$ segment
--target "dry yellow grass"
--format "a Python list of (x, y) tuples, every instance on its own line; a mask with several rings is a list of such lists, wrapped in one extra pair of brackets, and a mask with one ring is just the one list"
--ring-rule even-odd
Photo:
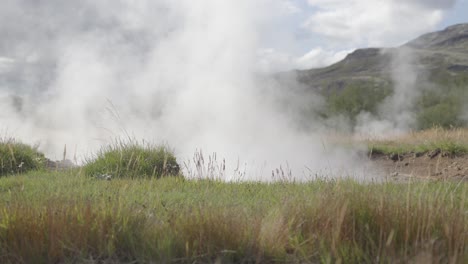
[(414, 263), (418, 260), (431, 259), (431, 263), (467, 263), (468, 257), (467, 185), (463, 183), (440, 182), (432, 184), (420, 183), (408, 184), (388, 183), (382, 184), (374, 183), (362, 184), (352, 181), (318, 181), (302, 184), (281, 182), (269, 184), (255, 183), (225, 183), (218, 181), (198, 181), (176, 178), (99, 181), (74, 172), (61, 172), (54, 174), (43, 172), (0, 179), (0, 263), (213, 263), (217, 261), (221, 263)]
[(366, 143), (370, 152), (378, 152), (386, 154), (395, 153), (409, 153), (413, 152), (418, 153), (423, 153), (431, 151), (438, 150), (451, 155), (464, 155), (468, 153), (468, 129), (464, 128), (451, 129), (449, 130), (438, 128), (435, 128), (423, 131), (413, 132), (396, 136), (388, 139), (375, 139), (367, 140)]
[(378, 139), (370, 140), (370, 142), (387, 141), (391, 141), (396, 142), (400, 144), (417, 145), (430, 143), (444, 141), (451, 141), (456, 142), (459, 144), (468, 145), (468, 128), (456, 128), (447, 130), (442, 128), (435, 128), (427, 130), (419, 131), (415, 131), (404, 134), (397, 135), (389, 138), (385, 140), (383, 139)]
[(406, 133), (392, 133), (384, 135), (375, 136), (369, 135), (356, 135), (335, 133), (327, 136), (324, 140), (330, 144), (351, 147), (360, 147), (374, 153), (378, 152), (384, 154), (397, 153), (426, 152), (438, 149), (449, 154), (460, 155), (468, 154), (468, 128), (457, 128), (451, 129), (433, 128), (428, 130), (418, 131), (414, 131)]

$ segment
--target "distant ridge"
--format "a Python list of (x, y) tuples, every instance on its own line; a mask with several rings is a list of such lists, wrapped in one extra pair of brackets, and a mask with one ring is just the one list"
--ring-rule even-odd
[[(321, 94), (325, 98), (326, 108), (318, 114), (326, 118), (333, 116), (343, 116), (350, 120), (351, 124), (355, 123), (358, 115), (364, 112), (377, 116), (394, 115), (398, 113), (384, 113), (381, 106), (385, 99), (394, 93), (397, 86), (402, 90), (408, 91), (415, 90), (417, 98), (412, 97), (406, 107), (416, 116), (417, 122), (416, 128), (429, 128), (435, 125), (444, 127), (461, 126), (468, 126), (468, 24), (457, 24), (440, 31), (425, 34), (398, 47), (388, 48), (372, 48), (358, 49), (346, 56), (343, 60), (324, 68), (293, 71), (276, 75), (278, 81), (293, 79), (298, 81), (303, 92), (313, 92)], [(285, 87), (290, 87), (286, 82)]]
[(442, 49), (457, 50), (463, 52), (468, 50), (468, 24), (458, 24), (449, 27), (441, 31), (429, 33), (425, 34), (414, 40), (405, 45), (416, 49)]
[(323, 90), (336, 89), (344, 89), (347, 85), (357, 81), (361, 82), (366, 80), (377, 85), (382, 84), (390, 84), (391, 80), (391, 60), (392, 56), (405, 49), (410, 51), (418, 58), (417, 62), (417, 66), (428, 70), (428, 75), (433, 76), (434, 71), (438, 77), (442, 73), (450, 75), (461, 73), (468, 73), (468, 24), (457, 24), (449, 27), (443, 30), (425, 34), (399, 47), (391, 48), (374, 48), (358, 49), (347, 55), (345, 59), (330, 66), (324, 68), (295, 71), (300, 82), (313, 89)]

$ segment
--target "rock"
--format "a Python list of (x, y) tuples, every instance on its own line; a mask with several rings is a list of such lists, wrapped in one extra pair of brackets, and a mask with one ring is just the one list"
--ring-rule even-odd
[(416, 158), (423, 156), (425, 154), (422, 152), (416, 152), (414, 155), (415, 159)]
[(403, 160), (403, 156), (400, 155), (396, 153), (394, 153), (390, 155), (389, 158), (394, 161), (394, 162)]
[(111, 181), (112, 179), (112, 175), (108, 174), (102, 174), (95, 176), (96, 179), (103, 180)]
[(59, 170), (68, 169), (76, 167), (76, 164), (72, 162), (73, 161), (67, 159), (60, 161), (53, 161), (49, 159), (46, 159), (46, 167), (49, 169), (54, 169)]
[(436, 149), (432, 151), (427, 154), (428, 157), (432, 159), (439, 155), (441, 152), (441, 150), (440, 149)]

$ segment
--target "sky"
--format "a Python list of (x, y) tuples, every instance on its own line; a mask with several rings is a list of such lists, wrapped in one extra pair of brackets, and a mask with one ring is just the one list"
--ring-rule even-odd
[[(293, 69), (306, 69), (327, 66), (342, 59), (349, 53), (358, 48), (375, 47), (388, 47), (402, 44), (424, 33), (442, 29), (450, 25), (468, 22), (468, 0), (255, 0), (259, 3), (259, 8), (271, 8), (265, 13), (270, 13), (270, 17), (263, 20), (264, 25), (259, 27), (258, 69), (263, 72), (282, 71)], [(66, 13), (73, 9), (56, 1), (39, 1), (35, 4), (40, 14), (41, 6), (53, 6), (57, 11), (53, 16), (62, 17), (58, 13)], [(8, 66), (12, 59), (9, 54), (0, 51), (0, 71)], [(9, 18), (8, 14), (3, 18), (9, 20), (0, 27), (14, 27), (15, 18)], [(34, 1), (22, 0), (29, 8)], [(16, 1), (8, 0), (3, 0), (7, 6)], [(8, 46), (8, 40), (1, 44)], [(89, 24), (96, 22), (91, 19)], [(21, 9), (21, 3), (16, 7)], [(51, 19), (50, 23), (55, 22)], [(99, 1), (103, 3), (108, 1)]]
[(260, 52), (263, 63), (263, 70), (286, 70), (292, 68), (304, 69), (325, 66), (342, 59), (350, 52), (358, 48), (375, 47), (388, 47), (400, 45), (422, 34), (437, 30), (441, 30), (450, 25), (468, 22), (468, 0), (284, 0), (283, 4), (285, 11), (282, 17), (276, 21), (270, 30), (266, 32), (263, 38), (264, 49)]

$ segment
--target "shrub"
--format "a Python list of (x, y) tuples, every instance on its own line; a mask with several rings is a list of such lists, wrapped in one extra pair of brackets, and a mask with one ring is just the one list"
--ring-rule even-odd
[(459, 127), (463, 127), (463, 122), (460, 117), (461, 113), (460, 105), (455, 104), (451, 104), (448, 102), (443, 102), (441, 103), (424, 109), (418, 114), (417, 119), (419, 129), (428, 129), (439, 126), (444, 128)]
[(458, 127), (462, 127), (466, 125), (462, 117), (463, 107), (464, 102), (468, 99), (468, 92), (463, 90), (461, 87), (446, 87), (446, 91), (428, 91), (424, 93), (417, 103), (420, 110), (419, 111), (417, 117), (417, 125), (419, 129), (428, 129), (436, 126), (445, 128)]
[(84, 168), (85, 174), (91, 176), (101, 176), (107, 174), (119, 178), (143, 178), (152, 177), (159, 178), (163, 176), (175, 176), (179, 175), (180, 168), (173, 153), (163, 146), (156, 146), (149, 144), (141, 144), (134, 142), (125, 142), (119, 141), (100, 150), (94, 159), (88, 161)]
[(37, 146), (33, 147), (22, 143), (10, 138), (11, 139), (0, 139), (0, 176), (8, 175), (30, 171), (44, 168), (46, 159), (43, 153), (41, 153), (37, 150)]
[(391, 94), (391, 89), (385, 85), (381, 86), (363, 82), (361, 83), (355, 83), (349, 84), (341, 90), (335, 91), (330, 94), (327, 99), (328, 107), (328, 113), (331, 115), (344, 115), (350, 118), (354, 122), (357, 115), (363, 111), (376, 114), (380, 103), (389, 95)]

